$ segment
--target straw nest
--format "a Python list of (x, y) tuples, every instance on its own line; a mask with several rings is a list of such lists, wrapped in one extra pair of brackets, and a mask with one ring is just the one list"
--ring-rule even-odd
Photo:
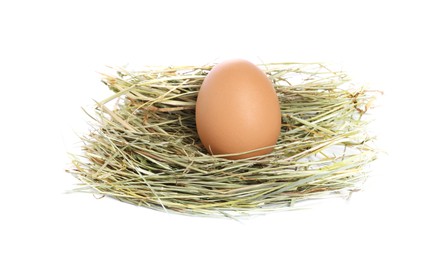
[(241, 160), (230, 160), (208, 154), (200, 143), (196, 130), (194, 113), (196, 97), (202, 82), (213, 66), (149, 67), (139, 71), (130, 71), (120, 68), (112, 75), (103, 75), (103, 81), (113, 92), (112, 96), (96, 103), (95, 110), (86, 112), (92, 117), (92, 130), (82, 138), (82, 153), (73, 157), (73, 167), (68, 171), (76, 176), (82, 183), (78, 190), (109, 196), (125, 202), (154, 209), (194, 215), (227, 216), (236, 216), (272, 210), (292, 208), (296, 202), (335, 195), (344, 197), (360, 189), (367, 175), (369, 165), (377, 155), (367, 131), (368, 120), (364, 119), (375, 97), (375, 92), (356, 86), (344, 72), (331, 70), (319, 63), (275, 63), (259, 65), (273, 83), (280, 101), (282, 126), (280, 137), (272, 154)]

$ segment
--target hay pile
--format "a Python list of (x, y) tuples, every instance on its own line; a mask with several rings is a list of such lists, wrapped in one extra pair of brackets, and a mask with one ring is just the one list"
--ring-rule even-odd
[(235, 216), (292, 207), (296, 202), (333, 195), (345, 196), (360, 188), (367, 175), (367, 167), (377, 156), (366, 129), (368, 122), (364, 117), (371, 105), (376, 93), (356, 86), (344, 72), (334, 71), (319, 63), (277, 63), (259, 65), (274, 84), (280, 103), (282, 115), (282, 132), (273, 153), (255, 158), (240, 160), (229, 160), (208, 154), (200, 143), (196, 130), (194, 113), (196, 97), (202, 82), (212, 66), (187, 66), (162, 68), (150, 67), (140, 71), (117, 70), (115, 76), (104, 75), (103, 82), (115, 93), (97, 104), (94, 111), (87, 111), (93, 121), (93, 130), (83, 137), (83, 154), (73, 156), (73, 168), (69, 170), (84, 184), (79, 190), (110, 196), (129, 203), (154, 209), (194, 215)]

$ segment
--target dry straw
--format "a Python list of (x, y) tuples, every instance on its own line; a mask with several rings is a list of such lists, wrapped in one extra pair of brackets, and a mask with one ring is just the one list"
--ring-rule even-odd
[(103, 75), (103, 82), (113, 91), (113, 95), (97, 103), (94, 111), (86, 112), (92, 117), (93, 127), (90, 133), (82, 137), (83, 153), (73, 157), (73, 167), (69, 171), (83, 183), (77, 190), (109, 196), (125, 202), (154, 209), (194, 215), (235, 216), (292, 208), (296, 202), (335, 195), (346, 196), (359, 189), (367, 176), (368, 166), (376, 157), (377, 153), (366, 130), (369, 121), (365, 119), (376, 93), (355, 85), (344, 72), (331, 70), (319, 63), (274, 63), (260, 65), (273, 83), (280, 101), (282, 116), (282, 127), (281, 134), (273, 153), (255, 158), (239, 160), (229, 160), (207, 154), (197, 135), (194, 112), (196, 97), (202, 82), (213, 66), (150, 67), (140, 71), (129, 71), (125, 69), (116, 69), (115, 76)]

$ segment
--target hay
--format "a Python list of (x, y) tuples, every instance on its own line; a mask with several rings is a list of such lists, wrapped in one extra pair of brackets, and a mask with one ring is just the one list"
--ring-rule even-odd
[(241, 160), (229, 160), (208, 154), (200, 143), (196, 130), (194, 113), (196, 97), (202, 82), (212, 66), (188, 66), (161, 68), (151, 67), (136, 72), (118, 68), (115, 76), (103, 75), (103, 82), (113, 91), (113, 95), (97, 103), (94, 111), (87, 111), (93, 121), (93, 131), (82, 137), (83, 153), (73, 157), (73, 168), (68, 171), (76, 176), (84, 186), (76, 189), (109, 196), (122, 201), (149, 208), (193, 215), (236, 216), (292, 208), (300, 201), (336, 195), (344, 197), (360, 189), (367, 176), (368, 166), (378, 156), (367, 130), (368, 121), (365, 116), (377, 93), (355, 85), (344, 72), (331, 70), (319, 63), (274, 63), (260, 65), (273, 83), (279, 98), (282, 115), (282, 132), (272, 154)]

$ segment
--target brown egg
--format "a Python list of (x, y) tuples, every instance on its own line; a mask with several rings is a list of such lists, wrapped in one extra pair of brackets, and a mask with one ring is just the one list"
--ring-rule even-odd
[[(281, 125), (281, 113), (277, 95), (269, 79), (256, 65), (244, 60), (230, 60), (214, 66), (205, 79), (199, 91), (196, 106), (196, 124), (200, 140), (210, 154), (217, 155), (245, 153), (240, 155), (224, 156), (229, 159), (241, 159), (270, 153), (276, 143), (280, 133)], [(256, 149), (262, 149), (257, 151), (249, 152)]]

